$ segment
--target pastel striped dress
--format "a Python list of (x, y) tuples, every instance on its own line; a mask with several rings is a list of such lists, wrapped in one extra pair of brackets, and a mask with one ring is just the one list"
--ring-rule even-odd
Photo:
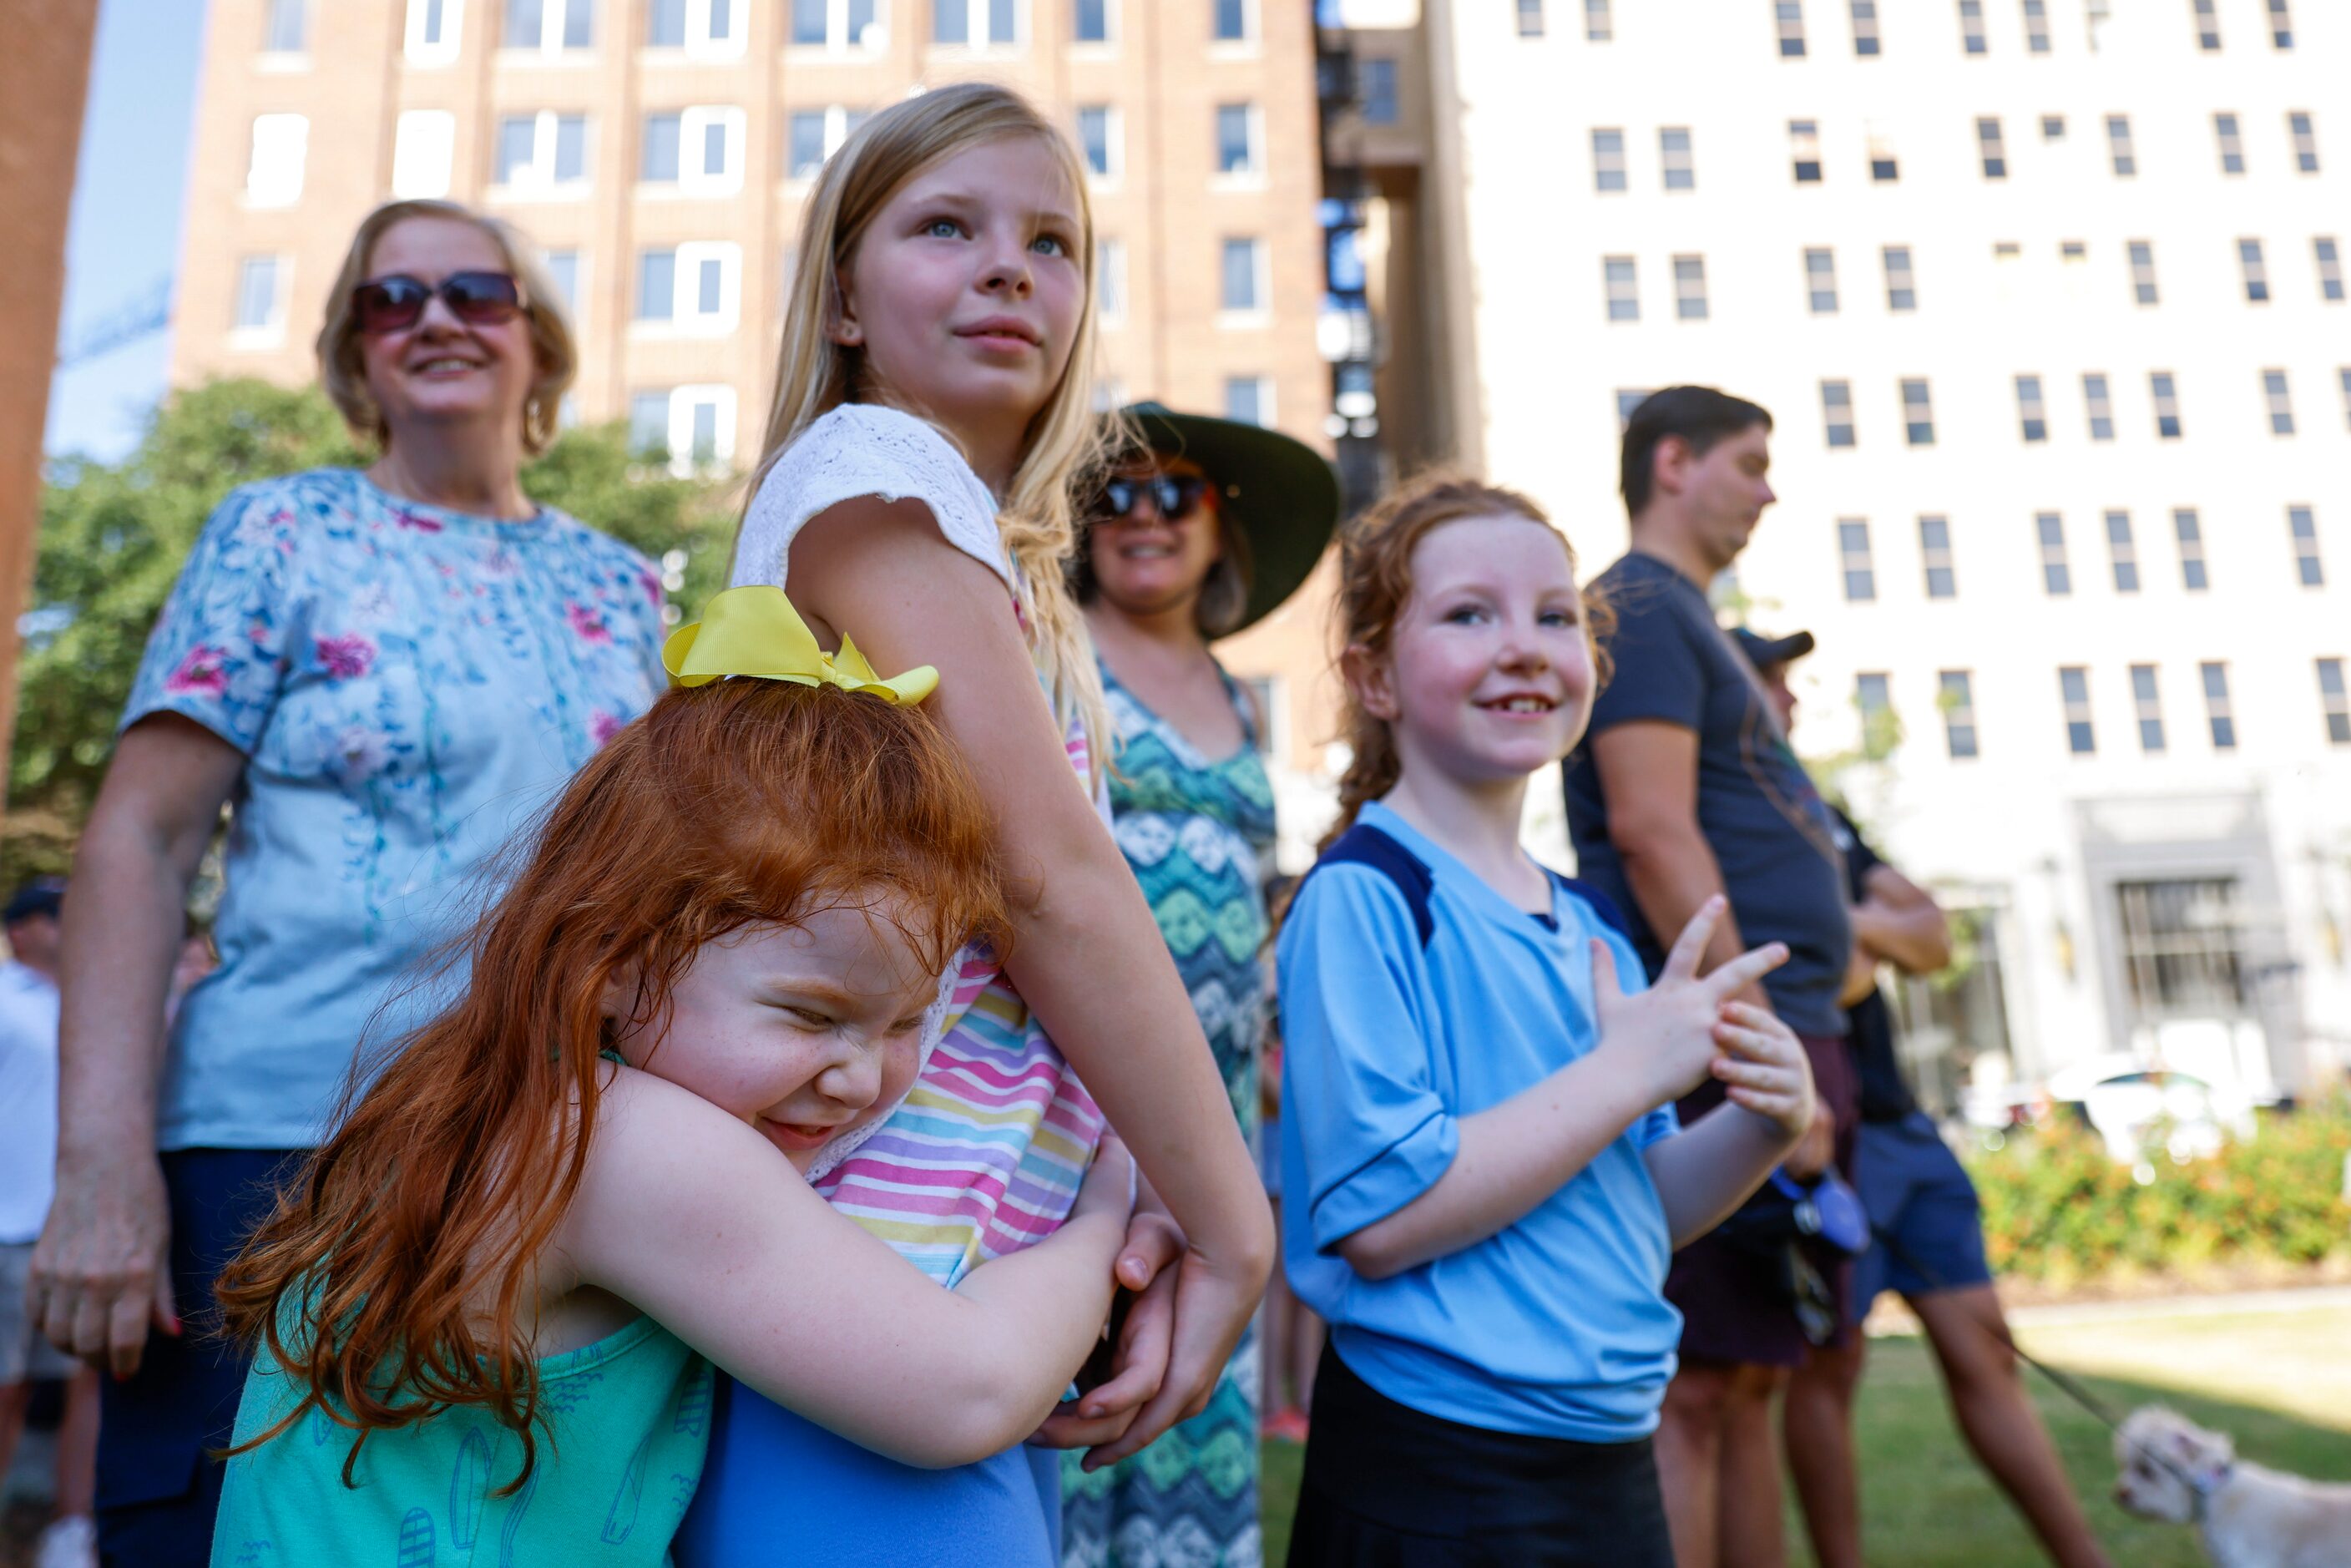
[[(924, 1032), (925, 1058), (912, 1091), (889, 1115), (821, 1152), (810, 1177), (820, 1194), (948, 1288), (981, 1261), (1033, 1245), (1064, 1222), (1103, 1127), (1102, 1114), (987, 949), (969, 947), (946, 977)], [(1047, 1564), (1058, 1556), (1059, 1500), (1052, 1457), (1016, 1449), (980, 1465), (931, 1472), (897, 1465), (836, 1438), (739, 1385), (723, 1386), (705, 1480), (677, 1542), (680, 1565), (764, 1562), (787, 1540), (801, 1561), (832, 1561), (854, 1552), (864, 1566), (935, 1562), (946, 1541), (964, 1561)], [(789, 551), (801, 527), (829, 507), (860, 497), (922, 500), (950, 543), (987, 565), (1004, 582), (1012, 612), (1013, 568), (1000, 541), (993, 497), (944, 436), (926, 422), (879, 405), (846, 404), (821, 417), (776, 461), (745, 517), (733, 582), (786, 585)], [(1091, 769), (1084, 735), (1072, 722), (1064, 739), (1070, 762), (1082, 779)], [(1096, 806), (1108, 820), (1107, 794), (1096, 790)]]

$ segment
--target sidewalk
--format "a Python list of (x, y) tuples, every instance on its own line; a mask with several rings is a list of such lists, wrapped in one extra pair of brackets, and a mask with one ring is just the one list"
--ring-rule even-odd
[[(2005, 1316), (2015, 1329), (2200, 1317), (2272, 1314), (2351, 1308), (2351, 1285), (2298, 1288), (2067, 1303), (2024, 1304), (2008, 1309)], [(1865, 1326), (1870, 1337), (1915, 1336), (1921, 1331), (1917, 1318), (1891, 1293), (1882, 1298)]]

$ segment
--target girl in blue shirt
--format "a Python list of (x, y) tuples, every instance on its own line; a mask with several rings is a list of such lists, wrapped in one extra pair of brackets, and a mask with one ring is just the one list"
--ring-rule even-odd
[[(1720, 900), (1701, 908), (1651, 987), (1605, 899), (1536, 864), (1518, 845), (1526, 779), (1580, 740), (1601, 675), (1570, 548), (1531, 501), (1510, 491), (1441, 478), (1411, 486), (1355, 525), (1343, 543), (1340, 609), (1352, 762), (1341, 784), (1341, 820), (1287, 915), (1278, 951), (1286, 1049), (1282, 1142), (1285, 1266), (1297, 1295), (1330, 1321), (1290, 1563), (1672, 1564), (1649, 1439), (1674, 1363), (1680, 1319), (1660, 1292), (1672, 1248), (1713, 1228), (1756, 1186), (1811, 1121), (1813, 1091), (1800, 1044), (1770, 1013), (1731, 998), (1787, 956), (1776, 943), (1698, 976)], [(1710, 1074), (1726, 1085), (1729, 1103), (1683, 1130), (1672, 1103)]]

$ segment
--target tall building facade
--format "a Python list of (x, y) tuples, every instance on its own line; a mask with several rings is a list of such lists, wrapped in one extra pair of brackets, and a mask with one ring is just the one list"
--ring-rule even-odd
[(1836, 763), (1839, 784), (1890, 855), (1962, 915), (1959, 977), (1912, 992), (1913, 1049), (1951, 1072), (2036, 1081), (2125, 1058), (2262, 1092), (2338, 1082), (2351, 1040), (2351, 326), (2343, 248), (2351, 243), (2351, 123), (2328, 84), (2351, 70), (2351, 12), (2304, 0), (1343, 0), (1353, 62), (1354, 143), (1384, 194), (1373, 226), (1412, 236), (1387, 257), (1381, 409), (1397, 448), (1466, 464), (1540, 497), (1595, 570), (1625, 542), (1615, 463), (1622, 414), (1649, 388), (1697, 381), (1757, 399), (1775, 414), (1772, 507), (1720, 596), (1727, 619), (1818, 634), (1820, 650), (1797, 667), (1799, 750)]

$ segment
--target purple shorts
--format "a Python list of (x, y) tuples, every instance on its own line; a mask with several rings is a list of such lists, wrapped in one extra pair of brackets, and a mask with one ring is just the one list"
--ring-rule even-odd
[[(1685, 1317), (1679, 1356), (1686, 1362), (1795, 1367), (1802, 1364), (1810, 1346), (1782, 1279), (1782, 1263), (1733, 1243), (1718, 1230), (1691, 1242), (1675, 1255), (1664, 1292)], [(1854, 1177), (1858, 1113), (1858, 1083), (1845, 1040), (1837, 1037), (1799, 1036), (1812, 1066), (1817, 1094), (1836, 1117), (1834, 1165), (1849, 1183)], [(1850, 1309), (1854, 1260), (1823, 1247), (1809, 1247), (1807, 1255), (1827, 1283), (1837, 1308), (1836, 1345), (1849, 1343), (1855, 1329)], [(1723, 1087), (1711, 1080), (1677, 1104), (1686, 1126), (1724, 1100)]]

